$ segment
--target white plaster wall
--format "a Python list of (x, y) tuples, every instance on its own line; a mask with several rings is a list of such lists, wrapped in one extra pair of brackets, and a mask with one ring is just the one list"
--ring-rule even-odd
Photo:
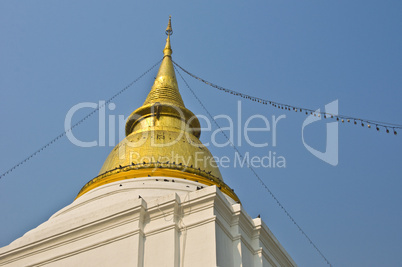
[(230, 267), (239, 266), (238, 262), (235, 264), (233, 255), (234, 253), (233, 249), (234, 243), (231, 238), (231, 237), (226, 234), (219, 224), (217, 224), (216, 227), (216, 235), (217, 257), (217, 262), (218, 266), (223, 267)]
[[(66, 255), (53, 261), (47, 262), (42, 266), (51, 267), (62, 267), (83, 266), (87, 267), (110, 266), (136, 266), (137, 262), (136, 260), (137, 256), (135, 252), (137, 251), (135, 241), (133, 238), (125, 238), (125, 239), (116, 241), (107, 245), (99, 246), (85, 251), (81, 251), (76, 255)], [(40, 264), (36, 264), (33, 266), (40, 266)]]
[(165, 229), (164, 231), (157, 234), (153, 234), (145, 237), (144, 242), (144, 266), (178, 266), (178, 257), (175, 255), (179, 252), (176, 247), (177, 240), (175, 228), (171, 229)]
[(254, 252), (255, 251), (250, 250), (248, 246), (247, 247), (243, 241), (242, 244), (241, 248), (242, 252), (242, 266), (253, 266), (254, 264), (254, 257), (259, 258), (259, 255)]
[(182, 263), (179, 267), (206, 266), (217, 266), (216, 261), (216, 246), (214, 234), (215, 230), (215, 224), (213, 220), (208, 222), (202, 222), (201, 224), (188, 226), (186, 233), (186, 237), (184, 240), (184, 235), (182, 235), (181, 242), (181, 253), (180, 257), (183, 258)]

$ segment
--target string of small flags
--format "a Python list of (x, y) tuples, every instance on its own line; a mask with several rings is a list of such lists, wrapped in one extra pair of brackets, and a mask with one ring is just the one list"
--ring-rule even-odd
[(174, 64), (190, 76), (212, 87), (224, 92), (258, 103), (265, 105), (270, 105), (276, 108), (285, 110), (305, 113), (307, 115), (311, 115), (324, 118), (336, 119), (337, 121), (351, 123), (355, 125), (360, 125), (363, 127), (374, 128), (378, 131), (384, 131), (387, 133), (393, 132), (394, 135), (398, 135), (396, 129), (402, 129), (402, 125), (383, 122), (352, 117), (350, 116), (336, 114), (332, 114), (327, 112), (321, 112), (306, 108), (281, 103), (249, 95), (225, 88), (210, 82), (195, 75), (191, 73), (173, 61)]

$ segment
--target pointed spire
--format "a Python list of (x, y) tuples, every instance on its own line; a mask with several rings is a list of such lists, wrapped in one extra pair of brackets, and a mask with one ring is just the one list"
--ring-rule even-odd
[(170, 43), (170, 35), (168, 35), (166, 42), (166, 44), (164, 50), (163, 49), (164, 56), (169, 56), (169, 58), (172, 54), (172, 51)]
[(164, 56), (171, 56), (172, 52), (171, 46), (170, 43), (170, 37), (173, 33), (173, 31), (171, 25), (171, 16), (169, 16), (169, 20), (168, 25), (165, 32), (168, 37), (167, 38), (165, 47), (163, 51), (164, 52)]
[(171, 16), (169, 16), (169, 20), (168, 25), (165, 32), (167, 36), (168, 35), (169, 36), (173, 34), (173, 32), (171, 24)]
[(171, 27), (171, 17), (169, 17), (169, 22), (166, 30), (167, 38), (165, 47), (163, 51), (164, 57), (153, 85), (150, 92), (145, 100), (144, 105), (159, 102), (163, 102), (168, 103), (175, 106), (185, 107), (185, 106), (179, 91), (176, 77), (173, 65), (171, 58), (172, 51), (170, 43), (170, 35), (172, 35), (173, 31)]
[[(180, 93), (171, 56), (172, 52), (170, 41), (170, 36), (172, 35), (173, 31), (171, 27), (171, 17), (169, 17), (169, 22), (166, 30), (167, 38), (165, 47), (163, 51), (164, 55), (163, 59), (153, 85), (142, 107), (139, 108), (132, 113), (128, 119), (126, 125), (126, 134), (127, 136), (133, 132), (137, 124), (143, 119), (157, 111), (158, 114), (165, 114), (162, 116), (179, 117), (184, 116), (180, 123), (191, 120), (188, 131), (189, 129), (198, 139), (200, 135), (200, 128), (198, 119), (193, 119), (194, 115), (191, 111), (186, 108)], [(155, 115), (160, 124), (159, 115)], [(181, 128), (180, 124), (175, 126)]]

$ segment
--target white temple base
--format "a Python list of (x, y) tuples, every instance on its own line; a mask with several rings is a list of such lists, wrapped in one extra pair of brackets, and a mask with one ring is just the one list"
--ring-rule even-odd
[(260, 218), (251, 219), (240, 205), (224, 194), (215, 186), (207, 186), (184, 179), (160, 177), (126, 180), (104, 185), (85, 194), (55, 214), (50, 219), (7, 246), (0, 249), (0, 266), (83, 266), (87, 267), (112, 266), (147, 266), (225, 267), (242, 266), (246, 267), (259, 266), (297, 266)]

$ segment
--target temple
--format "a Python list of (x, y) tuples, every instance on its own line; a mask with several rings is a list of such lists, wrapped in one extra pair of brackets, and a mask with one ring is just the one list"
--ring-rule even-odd
[(0, 249), (0, 266), (150, 266), (188, 266), (195, 267), (218, 266), (222, 267), (245, 266), (297, 266), (263, 221), (259, 218), (252, 219), (243, 208), (237, 195), (225, 182), (211, 153), (200, 141), (200, 123), (195, 115), (186, 107), (180, 94), (172, 61), (172, 50), (170, 41), (173, 31), (169, 17), (166, 45), (163, 50), (163, 59), (153, 85), (143, 105), (129, 115), (126, 125), (126, 137), (110, 153), (97, 176), (84, 185), (73, 202), (53, 215), (45, 222), (10, 244)]

